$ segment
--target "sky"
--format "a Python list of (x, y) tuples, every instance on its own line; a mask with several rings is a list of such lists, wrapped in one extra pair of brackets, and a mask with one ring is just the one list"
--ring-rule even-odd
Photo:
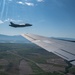
[[(28, 33), (36, 34), (50, 37), (60, 37), (75, 38), (75, 0), (0, 0), (0, 34), (9, 35), (17, 35)], [(18, 28), (14, 28), (9, 26), (10, 22), (11, 21), (17, 24), (23, 24), (28, 23), (34, 25), (30, 27)]]

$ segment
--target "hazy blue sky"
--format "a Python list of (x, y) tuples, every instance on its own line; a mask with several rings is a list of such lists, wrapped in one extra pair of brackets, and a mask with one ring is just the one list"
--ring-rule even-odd
[[(19, 35), (23, 33), (30, 33), (42, 35), (52, 37), (66, 37), (75, 38), (75, 0), (0, 0), (0, 34), (13, 35), (17, 35), (15, 34)], [(32, 27), (20, 28), (13, 28), (9, 26), (10, 23), (9, 22), (11, 21), (15, 23), (29, 23), (34, 25)]]

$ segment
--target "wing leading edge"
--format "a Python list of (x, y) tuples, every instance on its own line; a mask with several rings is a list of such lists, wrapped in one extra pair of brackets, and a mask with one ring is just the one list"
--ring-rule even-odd
[(71, 62), (74, 66), (75, 64), (75, 43), (74, 42), (70, 42), (62, 40), (60, 40), (52, 38), (45, 37), (37, 35), (31, 34), (22, 34), (22, 36), (26, 38), (37, 45), (45, 49), (50, 52), (52, 52), (57, 55), (68, 61), (73, 61)]

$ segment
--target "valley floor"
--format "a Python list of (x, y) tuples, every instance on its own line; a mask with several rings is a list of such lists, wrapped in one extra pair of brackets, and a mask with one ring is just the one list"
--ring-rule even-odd
[[(61, 58), (57, 56), (52, 53), (50, 53), (43, 49), (33, 44), (28, 43), (24, 44), (7, 43), (6, 43), (0, 43), (0, 75), (65, 75), (67, 74), (64, 74), (65, 70), (65, 68), (67, 65), (65, 61)], [(66, 75), (71, 75), (75, 75), (75, 66), (71, 66), (73, 67), (69, 69), (69, 73)]]

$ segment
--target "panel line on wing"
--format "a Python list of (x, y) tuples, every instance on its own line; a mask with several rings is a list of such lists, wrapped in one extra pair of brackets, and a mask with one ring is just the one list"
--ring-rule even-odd
[(70, 54), (75, 56), (75, 54), (72, 53), (62, 49), (59, 49)]
[(27, 35), (26, 36), (34, 40), (38, 40)]
[(58, 55), (60, 55), (66, 58), (66, 59), (70, 59), (69, 58), (55, 51), (54, 52)]

